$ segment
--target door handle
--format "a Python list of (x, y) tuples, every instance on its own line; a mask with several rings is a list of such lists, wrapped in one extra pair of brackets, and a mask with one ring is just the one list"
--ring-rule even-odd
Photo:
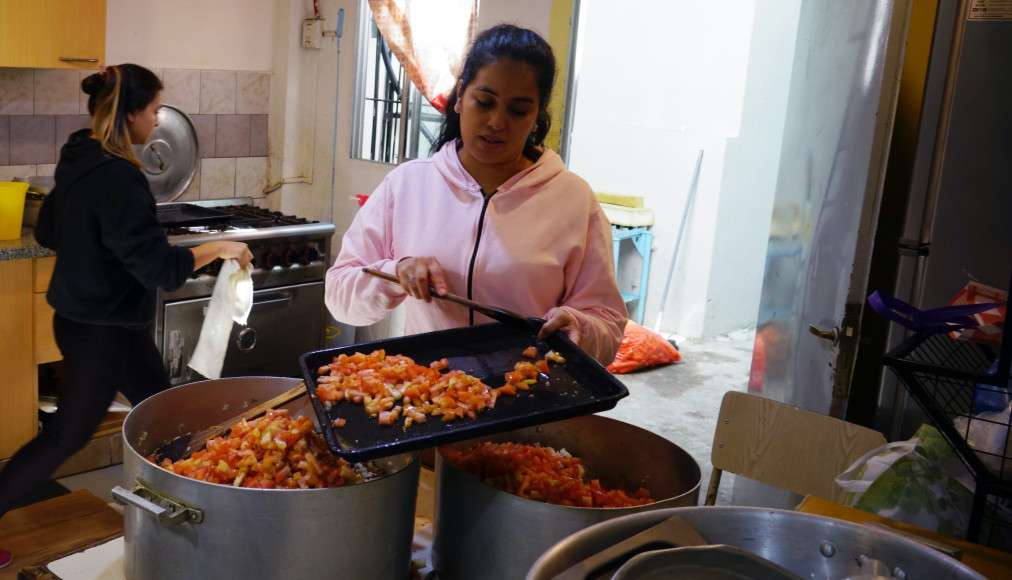
[[(263, 300), (253, 302), (250, 310), (250, 314), (266, 311), (285, 308), (291, 304), (293, 300), (292, 295), (288, 294), (283, 296), (273, 295)], [(202, 310), (202, 314), (206, 317), (209, 307), (205, 305)]]
[(251, 307), (251, 313), (284, 308), (290, 305), (293, 299), (290, 294), (282, 295), (281, 296), (275, 295), (260, 301), (254, 301)]
[(831, 341), (834, 346), (839, 342), (839, 330), (836, 326), (830, 331), (826, 331), (818, 328), (813, 325), (809, 325), (809, 332), (817, 337)]

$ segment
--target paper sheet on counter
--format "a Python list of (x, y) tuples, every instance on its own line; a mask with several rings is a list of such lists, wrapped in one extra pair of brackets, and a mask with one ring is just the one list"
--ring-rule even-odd
[(247, 264), (246, 268), (241, 268), (235, 259), (225, 260), (218, 275), (205, 315), (199, 338), (188, 366), (208, 379), (219, 379), (233, 323), (246, 324), (253, 303), (252, 264)]
[(61, 580), (124, 580), (124, 538), (120, 537), (115, 539), (69, 556), (50, 562), (46, 567)]

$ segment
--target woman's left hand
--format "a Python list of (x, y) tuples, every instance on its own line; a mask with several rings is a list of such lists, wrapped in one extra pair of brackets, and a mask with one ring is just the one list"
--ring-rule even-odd
[(565, 333), (569, 340), (578, 346), (580, 345), (581, 335), (578, 321), (568, 310), (557, 307), (549, 310), (544, 317), (546, 321), (542, 327), (538, 335), (538, 339), (542, 340), (551, 334), (560, 330)]

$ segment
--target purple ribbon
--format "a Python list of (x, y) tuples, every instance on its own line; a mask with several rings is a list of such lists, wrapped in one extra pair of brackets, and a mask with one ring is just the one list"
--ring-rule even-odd
[(920, 310), (894, 297), (876, 290), (868, 297), (868, 301), (871, 306), (878, 314), (915, 332), (932, 333), (940, 333), (954, 331), (973, 326), (978, 326), (979, 322), (972, 315), (994, 309), (1004, 305), (1004, 303), (971, 304), (942, 307), (928, 310)]

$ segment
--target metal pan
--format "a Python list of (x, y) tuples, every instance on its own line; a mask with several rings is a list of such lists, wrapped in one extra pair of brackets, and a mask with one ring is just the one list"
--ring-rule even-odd
[(156, 212), (159, 223), (166, 227), (185, 227), (203, 225), (212, 223), (217, 224), (228, 223), (232, 217), (229, 213), (211, 208), (185, 203), (164, 203), (156, 205)]
[[(439, 331), (311, 352), (300, 357), (300, 364), (322, 433), (332, 452), (351, 461), (362, 461), (435, 446), (610, 409), (629, 393), (626, 387), (601, 365), (562, 334), (556, 332), (545, 340), (535, 342), (530, 333), (501, 323), (490, 324)], [(405, 355), (424, 365), (446, 357), (450, 362), (448, 370), (464, 370), (492, 387), (503, 386), (505, 373), (512, 370), (516, 362), (526, 359), (521, 352), (534, 344), (541, 358), (549, 350), (555, 350), (567, 360), (564, 364), (552, 363), (549, 381), (539, 380), (529, 391), (513, 396), (499, 397), (494, 409), (486, 409), (477, 418), (449, 421), (431, 420), (404, 428), (402, 419), (389, 426), (380, 426), (375, 418), (369, 418), (361, 405), (342, 402), (327, 410), (316, 395), (318, 367), (328, 364), (338, 355), (385, 349), (387, 353)], [(345, 427), (333, 427), (333, 420), (343, 418), (346, 422)]]

